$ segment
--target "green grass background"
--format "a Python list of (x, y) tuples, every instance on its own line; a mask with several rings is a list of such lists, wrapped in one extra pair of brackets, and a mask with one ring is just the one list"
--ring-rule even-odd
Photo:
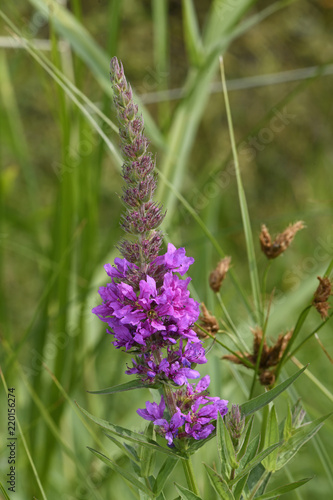
[[(196, 259), (191, 271), (193, 296), (221, 318), (221, 309), (208, 285), (208, 276), (220, 257), (216, 244), (232, 258), (233, 270), (252, 304), (246, 249), (235, 176), (231, 164), (231, 150), (218, 67), (218, 55), (223, 53), (242, 176), (250, 215), (260, 278), (267, 264), (257, 242), (262, 222), (275, 234), (297, 220), (305, 221), (307, 228), (297, 235), (291, 248), (271, 266), (266, 289), (277, 289), (268, 328), (269, 341), (293, 327), (300, 312), (312, 298), (319, 274), (323, 274), (333, 255), (332, 208), (332, 75), (332, 46), (333, 4), (331, 0), (295, 2), (136, 0), (69, 0), (63, 8), (53, 0), (6, 1), (1, 2), (0, 35), (4, 46), (0, 47), (1, 165), (0, 273), (1, 365), (7, 385), (16, 389), (17, 417), (24, 437), (17, 442), (16, 499), (135, 499), (139, 495), (89, 452), (85, 446), (95, 447), (126, 467), (126, 459), (92, 423), (86, 422), (74, 404), (75, 400), (93, 414), (134, 430), (143, 430), (144, 424), (135, 411), (151, 396), (140, 391), (109, 396), (90, 395), (85, 392), (126, 382), (125, 368), (129, 357), (113, 348), (102, 324), (89, 311), (100, 301), (97, 287), (106, 283), (103, 265), (118, 255), (115, 245), (123, 235), (118, 225), (122, 206), (118, 195), (121, 191), (120, 161), (107, 62), (114, 54), (123, 61), (125, 72), (142, 105), (148, 135), (161, 173), (157, 197), (167, 209), (165, 224), (166, 240), (183, 247)], [(321, 431), (274, 480), (276, 484), (315, 475), (310, 484), (284, 498), (329, 498), (333, 489), (332, 453), (333, 426), (330, 418)], [(297, 355), (300, 363), (311, 365), (290, 392), (276, 400), (279, 419), (283, 419), (288, 401), (301, 397), (309, 418), (316, 418), (333, 408), (332, 365), (314, 337)], [(237, 403), (247, 400), (252, 374), (241, 368), (236, 370), (220, 357), (226, 352), (215, 345), (201, 374), (211, 374), (211, 393)], [(223, 285), (222, 298), (241, 335), (250, 346), (252, 321), (229, 277)], [(193, 461), (204, 500), (215, 497), (200, 462), (213, 463), (217, 456), (212, 442)], [(8, 469), (6, 392), (1, 388), (0, 482), (5, 483)], [(317, 311), (312, 311), (301, 333), (301, 340), (321, 323)], [(329, 322), (318, 334), (327, 351), (332, 353), (332, 328)], [(165, 492), (168, 500), (176, 497), (173, 481), (184, 483), (182, 468), (178, 468)], [(300, 69), (292, 81), (280, 81), (279, 73)], [(38, 40), (49, 40), (46, 51), (33, 43)], [(313, 78), (302, 78), (310, 67), (317, 67)], [(295, 372), (295, 365), (287, 364), (283, 377)], [(179, 89), (169, 95), (167, 89)]]

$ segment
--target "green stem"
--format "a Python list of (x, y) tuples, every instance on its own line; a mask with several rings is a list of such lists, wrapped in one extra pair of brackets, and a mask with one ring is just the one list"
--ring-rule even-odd
[(294, 328), (293, 334), (277, 366), (275, 373), (275, 383), (276, 385), (282, 367), (285, 362), (293, 344), (303, 325), (311, 309), (312, 305), (310, 303), (301, 313), (296, 323), (295, 330)]
[(187, 483), (188, 486), (191, 491), (200, 497), (200, 493), (197, 485), (193, 468), (193, 464), (190, 458), (187, 460), (182, 460), (183, 467)]
[(293, 351), (289, 354), (287, 359), (289, 359), (297, 353), (299, 349), (315, 335), (331, 318), (333, 315), (333, 311), (324, 321), (307, 336)]
[(254, 366), (247, 358), (243, 357), (236, 352), (229, 348), (229, 347), (219, 340), (213, 335), (202, 327), (202, 326), (197, 323), (194, 324), (207, 335), (236, 357), (241, 361), (241, 364), (243, 364), (252, 369), (254, 368)]
[(266, 296), (267, 280), (268, 272), (271, 266), (272, 261), (270, 260), (269, 260), (266, 265), (262, 281), (262, 299), (263, 319), (263, 331), (265, 331), (267, 326), (269, 307), (270, 304), (268, 304), (267, 320), (264, 319), (265, 313), (264, 314), (265, 309)]
[(237, 338), (238, 340), (242, 345), (246, 352), (248, 348), (241, 336), (239, 334), (236, 327), (231, 318), (228, 312), (226, 307), (223, 302), (222, 299), (220, 292), (217, 292), (216, 295), (217, 298), (223, 313), (224, 313), (228, 325), (233, 332)]
[(249, 396), (249, 398), (250, 400), (253, 396), (254, 391), (257, 377), (259, 370), (261, 358), (262, 353), (265, 340), (265, 332), (266, 331), (262, 330), (262, 337), (258, 352), (257, 358), (256, 361), (255, 369), (252, 382), (251, 388)]

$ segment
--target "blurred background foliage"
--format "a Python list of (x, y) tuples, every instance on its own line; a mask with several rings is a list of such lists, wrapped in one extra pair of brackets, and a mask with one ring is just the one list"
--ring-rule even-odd
[[(115, 245), (123, 235), (119, 227), (121, 182), (117, 134), (83, 98), (83, 94), (110, 119), (114, 121), (107, 63), (113, 54), (123, 61), (127, 77), (144, 107), (147, 134), (161, 170), (159, 196), (168, 211), (165, 223), (166, 240), (187, 248), (187, 254), (196, 257), (191, 273), (193, 297), (204, 302), (219, 319), (221, 312), (208, 285), (208, 276), (221, 256), (181, 200), (187, 201), (232, 261), (233, 269), (247, 293), (251, 293), (244, 239), (218, 67), (218, 54), (223, 52), (241, 168), (256, 244), (260, 277), (266, 265), (257, 240), (262, 222), (276, 235), (290, 223), (302, 219), (308, 227), (297, 236), (290, 250), (274, 262), (268, 277), (268, 291), (276, 290), (268, 332), (269, 341), (293, 327), (301, 310), (310, 301), (317, 286), (316, 276), (323, 273), (333, 255), (332, 210), (332, 146), (333, 0), (317, 0), (297, 2), (178, 0), (76, 0), (59, 2), (61, 11), (54, 0), (4, 0), (1, 4), (0, 35), (1, 179), (0, 262), (1, 364), (7, 384), (16, 387), (17, 412), (31, 457), (30, 461), (20, 440), (16, 498), (81, 499), (139, 497), (85, 449), (95, 441), (122, 464), (126, 458), (78, 414), (74, 399), (92, 413), (129, 428), (142, 429), (144, 425), (134, 411), (149, 398), (140, 391), (103, 397), (89, 395), (85, 392), (125, 382), (126, 355), (113, 349), (103, 327), (89, 313), (99, 301), (97, 289), (106, 282), (102, 265), (118, 255)], [(284, 416), (287, 400), (300, 398), (312, 419), (332, 408), (332, 365), (314, 337), (297, 355), (300, 363), (311, 363), (308, 372), (287, 396), (280, 397), (278, 411)], [(330, 419), (314, 443), (309, 443), (288, 468), (289, 479), (317, 475), (300, 493), (291, 493), (284, 498), (328, 498), (333, 487), (332, 465), (328, 452), (333, 443), (333, 427)], [(215, 345), (205, 372), (212, 376), (212, 392), (235, 403), (246, 400), (251, 379), (246, 369), (236, 370), (220, 357), (225, 353)], [(223, 284), (223, 299), (245, 341), (251, 344), (251, 321), (229, 279)], [(201, 471), (200, 460), (213, 464), (215, 449), (213, 442), (195, 462), (205, 499), (215, 495)], [(320, 332), (321, 341), (329, 353), (332, 349), (332, 329), (329, 323)], [(308, 335), (321, 321), (316, 311), (312, 311), (302, 335)], [(5, 440), (1, 442), (1, 471), (8, 470)], [(87, 119), (87, 115), (104, 130), (109, 144)], [(1, 403), (1, 429), (5, 437), (5, 403)], [(176, 494), (171, 483), (168, 493), (172, 499)], [(294, 370), (293, 364), (286, 366), (287, 375)], [(174, 476), (181, 483), (181, 469)], [(32, 475), (32, 460), (37, 470)]]

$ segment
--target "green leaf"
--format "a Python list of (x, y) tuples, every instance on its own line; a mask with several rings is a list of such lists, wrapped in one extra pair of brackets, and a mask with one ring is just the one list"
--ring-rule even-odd
[(231, 486), (235, 484), (242, 478), (252, 470), (252, 469), (277, 448), (282, 444), (278, 443), (277, 443), (264, 450), (257, 455), (245, 466), (243, 470), (238, 473), (237, 476), (228, 484)]
[(147, 386), (147, 385), (142, 383), (142, 381), (136, 379), (126, 383), (111, 387), (102, 390), (94, 391), (87, 391), (88, 393), (93, 394), (98, 394), (102, 395), (118, 393), (132, 390), (137, 389), (149, 388), (150, 389), (158, 389), (160, 386), (160, 384), (156, 384)]
[(244, 477), (240, 479), (236, 485), (233, 493), (234, 497), (235, 500), (240, 500), (246, 483), (249, 475), (249, 473), (244, 476)]
[(254, 489), (259, 482), (260, 480), (261, 484), (265, 481), (264, 477), (263, 477), (266, 472), (265, 469), (261, 463), (259, 463), (255, 468), (254, 467), (248, 476), (248, 477), (246, 485), (247, 490), (250, 492), (254, 491)]
[(247, 464), (248, 463), (255, 457), (258, 451), (260, 440), (260, 435), (256, 435), (251, 442), (250, 442), (244, 455), (240, 461), (240, 466), (239, 468), (240, 470), (245, 468)]
[(223, 478), (219, 474), (206, 464), (204, 463), (205, 468), (210, 480), (211, 484), (222, 500), (235, 500), (234, 496), (226, 483)]
[(323, 425), (324, 421), (332, 415), (332, 413), (330, 413), (309, 423), (303, 425), (298, 428), (293, 432), (292, 437), (288, 441), (284, 442), (279, 452), (277, 461), (276, 470), (280, 469), (284, 466), (291, 460), (301, 447), (315, 435)]
[(245, 434), (244, 439), (241, 445), (241, 447), (237, 455), (237, 459), (238, 461), (242, 459), (246, 452), (247, 451), (250, 438), (253, 426), (254, 417), (252, 414), (252, 416), (247, 423), (246, 426)]
[(311, 477), (309, 478), (305, 478), (296, 482), (285, 485), (264, 494), (258, 497), (256, 497), (256, 500), (264, 500), (275, 499), (282, 495), (299, 487), (306, 483), (313, 478)]
[(201, 497), (200, 497), (191, 491), (184, 487), (176, 483), (174, 483), (182, 499), (183, 500), (202, 500)]
[(118, 465), (113, 461), (101, 453), (89, 447), (88, 448), (89, 450), (109, 467), (122, 476), (128, 481), (145, 493), (151, 497), (153, 494), (151, 490), (147, 486), (141, 482), (131, 473), (127, 471)]
[[(275, 408), (276, 407), (272, 406), (270, 413), (268, 424), (268, 427), (266, 431), (265, 442), (265, 448), (266, 448), (279, 441), (279, 430)], [(276, 449), (267, 457), (261, 462), (267, 471), (273, 472), (276, 470), (276, 466), (278, 453), (278, 449)]]
[(175, 453), (170, 450), (159, 445), (157, 442), (147, 438), (142, 434), (134, 432), (120, 426), (116, 426), (104, 420), (99, 418), (92, 415), (84, 409), (76, 402), (76, 404), (81, 411), (90, 419), (98, 425), (103, 428), (107, 430), (113, 434), (121, 438), (135, 443), (139, 445), (147, 447), (168, 455), (173, 457), (177, 457), (183, 460), (185, 459), (184, 457)]
[[(154, 462), (155, 454), (155, 450), (147, 447), (141, 447), (140, 451), (140, 455), (141, 473), (142, 477), (148, 478), (151, 474), (152, 468)], [(150, 422), (146, 430), (145, 435), (147, 439), (151, 440), (154, 436), (154, 426), (153, 422)]]
[(112, 441), (131, 461), (133, 461), (138, 464), (140, 463), (140, 460), (136, 452), (133, 448), (127, 447), (122, 443), (121, 443), (116, 439), (112, 436), (111, 436), (106, 433), (105, 432), (106, 437)]
[[(255, 456), (257, 452), (259, 445), (260, 439), (260, 435), (258, 435), (248, 444), (246, 444), (246, 448), (244, 451), (243, 449), (245, 442), (244, 443), (241, 451), (242, 451), (243, 455), (240, 461), (239, 470), (242, 470)], [(243, 491), (244, 486), (246, 483), (249, 475), (249, 471), (243, 478), (239, 480), (235, 487), (234, 494), (235, 500), (239, 500)], [(253, 423), (253, 418), (251, 418), (250, 424), (247, 430), (248, 437), (246, 439), (248, 443)]]
[(273, 400), (290, 386), (301, 374), (307, 367), (307, 365), (290, 377), (285, 381), (274, 388), (255, 398), (254, 398), (247, 402), (241, 405), (240, 406), (242, 414), (246, 416), (251, 414), (255, 412), (266, 405)]
[(165, 484), (165, 483), (177, 464), (179, 459), (170, 457), (165, 460), (165, 461), (160, 469), (155, 481), (153, 488), (154, 493), (157, 497), (160, 494)]
[(218, 412), (217, 430), (218, 429), (220, 445), (225, 448), (225, 455), (227, 460), (230, 465), (231, 469), (238, 469), (239, 464), (236, 458), (236, 454), (231, 437), (225, 424), (223, 419)]
[(223, 420), (219, 413), (218, 417), (216, 429), (217, 439), (217, 445), (221, 466), (221, 470), (222, 476), (224, 480), (228, 480), (230, 476), (231, 471), (231, 467), (230, 462), (228, 459), (228, 455), (227, 448), (225, 444), (224, 436), (225, 432), (225, 428)]

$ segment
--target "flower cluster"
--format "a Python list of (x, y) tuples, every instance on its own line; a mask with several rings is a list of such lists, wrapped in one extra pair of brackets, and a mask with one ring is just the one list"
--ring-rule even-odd
[(155, 162), (147, 149), (149, 143), (143, 133), (144, 125), (142, 117), (137, 115), (138, 110), (133, 101), (131, 87), (127, 82), (121, 64), (114, 57), (111, 62), (111, 80), (114, 92), (114, 99), (120, 125), (119, 131), (125, 162), (122, 168), (125, 183), (122, 199), (127, 208), (122, 220), (122, 227), (127, 233), (135, 236), (136, 240), (123, 240), (118, 247), (123, 257), (115, 259), (114, 265), (106, 264), (105, 269), (110, 279), (109, 283), (98, 290), (103, 302), (92, 310), (108, 327), (107, 331), (113, 336), (113, 345), (135, 355), (126, 373), (136, 375), (147, 387), (158, 384), (164, 391), (159, 404), (147, 402), (146, 409), (137, 411), (143, 418), (154, 422), (158, 432), (165, 437), (170, 446), (175, 440), (187, 438), (202, 439), (210, 435), (214, 428), (213, 422), (220, 411), (222, 416), (227, 413), (227, 401), (208, 395), (209, 376), (204, 377), (195, 387), (187, 380), (200, 378), (200, 374), (194, 367), (207, 362), (202, 342), (193, 328), (199, 316), (199, 303), (191, 298), (188, 288), (191, 278), (182, 278), (195, 259), (186, 256), (185, 248), (177, 248), (169, 242), (166, 254), (160, 255), (159, 249), (162, 243), (162, 233), (156, 230), (164, 218), (161, 208), (153, 199), (156, 183)]
[(199, 305), (194, 299), (190, 298), (187, 288), (191, 278), (183, 280), (173, 273), (177, 271), (184, 274), (194, 259), (186, 257), (184, 249), (177, 249), (169, 243), (167, 253), (156, 258), (152, 263), (164, 266), (164, 277), (159, 287), (155, 279), (148, 275), (139, 282), (139, 290), (136, 292), (134, 287), (125, 282), (128, 270), (138, 268), (133, 264), (129, 263), (126, 259), (115, 259), (115, 268), (108, 264), (104, 267), (107, 273), (111, 278), (111, 282), (100, 288), (99, 292), (104, 303), (94, 308), (93, 311), (101, 320), (106, 322), (112, 329), (109, 333), (113, 334), (115, 348), (124, 347), (127, 351), (131, 349), (142, 353), (151, 352), (169, 345), (175, 345), (180, 337), (195, 342), (199, 341), (194, 331), (191, 327), (198, 318), (199, 314)]
[(176, 411), (172, 416), (170, 422), (163, 417), (165, 410), (165, 402), (162, 395), (160, 404), (147, 402), (146, 409), (141, 409), (137, 410), (138, 414), (147, 420), (151, 420), (158, 428), (158, 432), (166, 438), (169, 446), (173, 444), (173, 439), (192, 438), (198, 440), (207, 438), (214, 431), (214, 426), (211, 422), (217, 419), (218, 413), (224, 416), (228, 411), (228, 401), (215, 397), (209, 397), (207, 391), (210, 381), (209, 376), (205, 376), (199, 382), (196, 387), (188, 383), (180, 389), (175, 391)]

